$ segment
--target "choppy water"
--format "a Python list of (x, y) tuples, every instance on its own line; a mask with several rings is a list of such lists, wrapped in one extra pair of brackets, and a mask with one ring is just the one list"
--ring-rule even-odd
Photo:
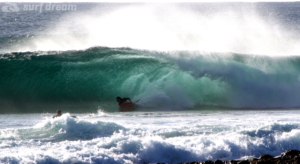
[(71, 118), (68, 113), (59, 118), (52, 119), (50, 114), (25, 114), (1, 115), (1, 142), (0, 146), (1, 150), (0, 161), (3, 163), (153, 163), (157, 162), (174, 163), (191, 161), (214, 160), (218, 159), (224, 160), (259, 157), (262, 154), (269, 154), (276, 156), (288, 149), (298, 149), (300, 145), (299, 138), (300, 134), (299, 127), (300, 123), (298, 110), (264, 110), (266, 111), (250, 110), (246, 111), (242, 110), (235, 111), (231, 110), (222, 111), (217, 110), (212, 111), (148, 112), (116, 113), (105, 113), (101, 112), (93, 114), (76, 114), (78, 118)]

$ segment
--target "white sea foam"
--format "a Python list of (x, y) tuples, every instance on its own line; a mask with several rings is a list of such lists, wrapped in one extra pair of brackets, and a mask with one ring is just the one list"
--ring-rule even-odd
[[(77, 119), (72, 118), (67, 114), (59, 118), (43, 120), (38, 126), (24, 128), (2, 129), (0, 137), (1, 147), (0, 161), (10, 163), (47, 163), (51, 162), (56, 163), (142, 163), (152, 163), (156, 162), (175, 163), (192, 161), (213, 160), (219, 159), (224, 160), (257, 157), (263, 154), (279, 155), (282, 152), (288, 149), (298, 149), (300, 145), (299, 139), (300, 135), (299, 127), (300, 123), (299, 111), (293, 110), (283, 111), (275, 110), (263, 111), (252, 110), (248, 111), (205, 111), (197, 112), (193, 111), (187, 112), (150, 112), (116, 113), (93, 115), (79, 114)], [(13, 134), (14, 136), (8, 138), (6, 134)]]

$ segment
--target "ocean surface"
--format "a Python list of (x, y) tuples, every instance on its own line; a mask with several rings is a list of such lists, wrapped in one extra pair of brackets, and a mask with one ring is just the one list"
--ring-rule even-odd
[[(26, 3), (0, 3), (0, 162), (9, 164), (28, 163), (32, 164), (65, 163), (129, 164), (134, 163), (174, 163), (209, 160), (254, 159), (265, 153), (276, 156), (289, 149), (300, 149), (300, 2), (236, 3), (223, 3)], [(129, 97), (137, 105), (132, 111), (120, 112), (115, 97)], [(52, 119), (56, 110), (62, 110), (63, 116)]]

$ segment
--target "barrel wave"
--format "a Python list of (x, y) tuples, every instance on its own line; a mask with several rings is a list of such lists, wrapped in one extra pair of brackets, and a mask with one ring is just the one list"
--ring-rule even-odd
[(46, 112), (61, 108), (68, 111), (85, 112), (100, 109), (110, 112), (119, 110), (115, 101), (115, 96), (130, 97), (142, 108), (152, 110), (176, 110), (193, 109), (200, 110), (208, 106), (231, 108), (291, 108), (300, 106), (299, 96), (300, 90), (299, 74), (300, 68), (300, 57), (278, 57), (262, 56), (228, 53), (207, 53), (196, 51), (169, 51), (165, 52), (157, 51), (141, 50), (125, 48), (94, 47), (86, 50), (62, 51), (50, 51), (5, 53), (0, 55), (0, 108), (2, 113), (13, 112)]

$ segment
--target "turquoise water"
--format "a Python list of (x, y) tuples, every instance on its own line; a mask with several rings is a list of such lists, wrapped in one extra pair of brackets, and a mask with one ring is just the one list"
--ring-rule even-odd
[[(3, 54), (0, 60), (1, 66), (0, 79), (0, 96), (2, 112), (6, 113), (8, 109), (19, 112), (47, 112), (59, 106), (80, 112), (74, 108), (86, 108), (84, 112), (97, 110), (99, 106), (105, 111), (115, 111), (115, 96), (130, 97), (141, 107), (168, 110), (178, 110), (195, 108), (200, 109), (204, 106), (210, 106), (230, 108), (291, 108), (300, 106), (300, 101), (297, 95), (300, 94), (299, 72), (300, 68), (299, 57), (275, 57), (248, 55), (228, 53), (212, 53), (208, 54), (195, 51), (178, 51), (166, 52), (139, 50), (124, 48), (95, 47), (85, 50), (73, 51), (23, 52)], [(10, 103), (17, 102), (17, 104)]]
[[(300, 145), (299, 120), (300, 95), (299, 24), (299, 2), (274, 3), (167, 3), (163, 4), (145, 3), (70, 3), (0, 3), (0, 163), (39, 163), (121, 164), (144, 163), (173, 163), (210, 160), (224, 160), (256, 158), (263, 154), (277, 156), (289, 149), (299, 150)], [(117, 96), (130, 98), (136, 105), (135, 110), (130, 112), (119, 112), (119, 107), (115, 100)], [(75, 5), (74, 10), (45, 10), (48, 5), (56, 6)], [(62, 110), (63, 116), (53, 119), (56, 110)]]

